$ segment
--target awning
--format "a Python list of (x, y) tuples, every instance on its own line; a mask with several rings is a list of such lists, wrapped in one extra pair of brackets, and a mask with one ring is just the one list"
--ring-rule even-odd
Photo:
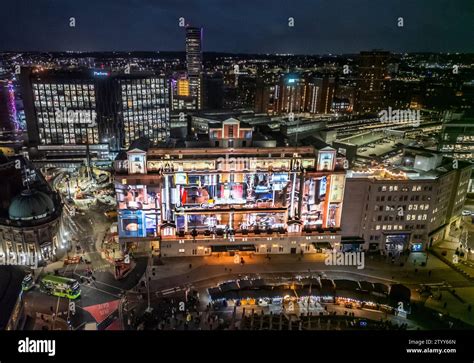
[(332, 249), (332, 247), (330, 243), (328, 242), (312, 242), (313, 246), (317, 249)]
[(219, 245), (211, 246), (211, 251), (214, 252), (219, 252), (240, 251), (256, 251), (255, 245), (251, 244), (247, 244), (249, 245)]

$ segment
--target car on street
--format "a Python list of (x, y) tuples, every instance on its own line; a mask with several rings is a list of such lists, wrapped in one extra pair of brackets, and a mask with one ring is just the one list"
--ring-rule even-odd
[(462, 216), (469, 216), (473, 213), (471, 211), (467, 210), (463, 210), (462, 212)]

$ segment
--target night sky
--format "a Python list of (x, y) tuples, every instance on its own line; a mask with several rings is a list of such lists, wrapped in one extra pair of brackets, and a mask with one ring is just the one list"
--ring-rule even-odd
[[(184, 17), (190, 25), (204, 27), (204, 51), (243, 53), (286, 53), (307, 54), (352, 53), (376, 48), (399, 52), (474, 52), (474, 0), (1, 0), (0, 17), (0, 50), (37, 51), (109, 51), (113, 50), (122, 51), (184, 51), (184, 30), (178, 26), (178, 17)], [(69, 17), (76, 17), (76, 28), (69, 27)], [(294, 17), (296, 25), (292, 28), (288, 27), (288, 17)], [(397, 17), (403, 17), (404, 27), (397, 27)]]

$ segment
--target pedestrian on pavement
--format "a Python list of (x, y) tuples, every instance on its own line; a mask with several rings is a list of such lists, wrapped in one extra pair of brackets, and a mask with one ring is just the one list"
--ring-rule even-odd
[(443, 306), (445, 309), (447, 306), (447, 302), (445, 302)]
[(430, 269), (428, 272), (428, 276), (430, 277), (432, 272)]

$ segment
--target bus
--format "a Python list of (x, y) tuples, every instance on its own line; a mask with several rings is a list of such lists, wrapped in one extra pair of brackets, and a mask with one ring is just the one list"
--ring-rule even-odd
[(44, 292), (55, 296), (62, 297), (66, 297), (69, 299), (75, 299), (79, 297), (81, 293), (80, 285), (77, 280), (69, 278), (58, 276), (52, 275), (48, 275), (43, 277), (40, 283), (40, 289)]

